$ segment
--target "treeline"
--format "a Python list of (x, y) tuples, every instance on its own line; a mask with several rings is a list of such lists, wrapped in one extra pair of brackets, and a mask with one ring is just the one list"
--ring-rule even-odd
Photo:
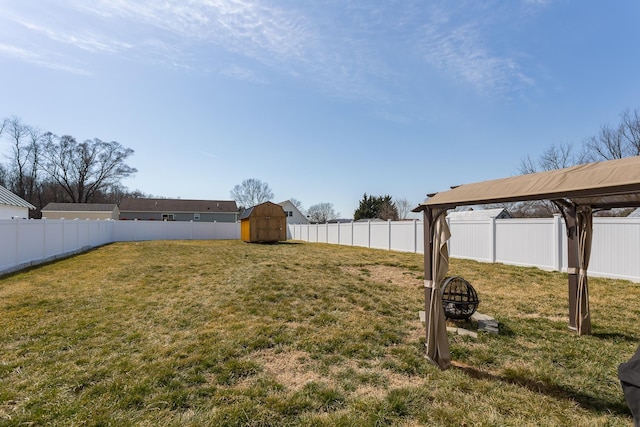
[(0, 184), (25, 200), (37, 207), (37, 212), (31, 212), (32, 217), (39, 218), (41, 209), (51, 202), (90, 203), (117, 203), (125, 196), (145, 196), (138, 191), (130, 193), (121, 181), (138, 171), (126, 163), (135, 151), (115, 141), (103, 141), (97, 138), (80, 142), (70, 135), (59, 136), (24, 123), (20, 118), (14, 116), (0, 121), (0, 138), (9, 143), (8, 152), (1, 153), (7, 161), (0, 163)]

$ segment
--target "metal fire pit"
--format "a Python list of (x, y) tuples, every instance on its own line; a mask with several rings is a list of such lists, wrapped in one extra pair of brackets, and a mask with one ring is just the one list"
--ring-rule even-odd
[(477, 293), (470, 283), (458, 276), (445, 278), (441, 287), (442, 299), (443, 306), (446, 318), (461, 320), (470, 318), (476, 310), (480, 302)]

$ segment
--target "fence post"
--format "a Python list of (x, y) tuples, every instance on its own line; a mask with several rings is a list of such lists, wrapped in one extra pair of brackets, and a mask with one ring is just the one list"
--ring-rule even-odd
[(495, 264), (496, 260), (496, 218), (492, 217), (489, 222), (490, 228), (490, 262)]
[(352, 219), (351, 224), (351, 246), (354, 246), (354, 222)]
[(551, 244), (553, 245), (552, 247), (554, 263), (554, 271), (562, 271), (562, 233), (561, 214), (555, 213), (553, 216), (553, 222), (552, 231), (553, 235)]
[(388, 236), (387, 234), (388, 240), (388, 249), (390, 252), (391, 248), (391, 233), (392, 235), (391, 226), (391, 220), (389, 219), (387, 220), (388, 224)]
[(19, 233), (20, 225), (20, 221), (19, 219), (15, 219), (16, 226), (15, 229), (16, 241), (14, 253), (14, 265), (18, 265), (18, 258), (20, 241), (20, 231)]
[(42, 219), (41, 219), (43, 226), (43, 246), (42, 259), (46, 259), (47, 257), (47, 239), (46, 241), (47, 233), (47, 222), (46, 218)]
[(368, 220), (368, 243), (367, 247), (370, 248), (371, 248), (371, 220)]
[(417, 233), (417, 219), (414, 219), (413, 222), (413, 231), (414, 229), (413, 236), (413, 252), (416, 253), (417, 253), (417, 240), (418, 242)]

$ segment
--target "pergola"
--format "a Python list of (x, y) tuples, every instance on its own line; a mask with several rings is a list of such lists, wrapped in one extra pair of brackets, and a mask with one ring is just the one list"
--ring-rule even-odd
[(579, 334), (591, 334), (587, 272), (590, 256), (593, 212), (615, 208), (640, 206), (640, 156), (586, 164), (562, 169), (456, 186), (447, 191), (429, 195), (428, 199), (413, 210), (424, 214), (424, 260), (426, 328), (426, 347), (428, 359), (444, 370), (450, 366), (449, 346), (440, 289), (440, 285), (448, 270), (448, 251), (447, 244), (450, 234), (445, 218), (447, 210), (460, 206), (538, 200), (549, 200), (557, 206), (565, 221), (568, 240), (568, 263), (569, 327)]

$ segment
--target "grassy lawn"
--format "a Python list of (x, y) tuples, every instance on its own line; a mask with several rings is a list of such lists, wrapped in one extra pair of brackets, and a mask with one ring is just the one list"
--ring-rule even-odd
[(424, 359), (424, 331), (417, 314), (423, 308), (422, 255), (294, 242), (275, 245), (258, 245), (232, 241), (114, 243), (79, 256), (0, 278), (0, 425), (85, 425), (210, 426), (423, 426), (629, 426), (632, 420), (617, 378), (617, 366), (635, 353), (640, 335), (640, 286), (626, 281), (590, 279), (593, 335), (580, 337), (567, 330), (566, 274), (453, 259), (449, 275), (460, 275), (473, 284), (482, 300), (479, 311), (493, 316), (501, 323), (500, 335), (480, 333), (478, 339), (449, 335), (455, 367), (442, 373)]

